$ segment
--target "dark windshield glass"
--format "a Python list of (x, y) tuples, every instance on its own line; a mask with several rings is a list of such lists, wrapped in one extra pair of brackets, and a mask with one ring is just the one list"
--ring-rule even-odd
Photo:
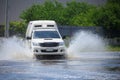
[(35, 31), (33, 35), (33, 38), (60, 38), (60, 37), (57, 31)]

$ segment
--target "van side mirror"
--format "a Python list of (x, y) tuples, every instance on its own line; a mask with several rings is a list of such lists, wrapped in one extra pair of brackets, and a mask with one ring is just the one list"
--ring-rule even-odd
[(62, 36), (62, 39), (66, 39), (66, 36)]
[(30, 40), (32, 38), (30, 37), (26, 37), (27, 40)]

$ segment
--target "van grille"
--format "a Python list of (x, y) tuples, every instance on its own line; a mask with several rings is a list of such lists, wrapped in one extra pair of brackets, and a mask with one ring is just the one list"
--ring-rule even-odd
[(58, 52), (58, 50), (49, 51), (45, 50), (41, 50), (41, 52)]
[(46, 43), (40, 43), (40, 46), (43, 47), (55, 47), (59, 46), (59, 43), (53, 42), (50, 42)]

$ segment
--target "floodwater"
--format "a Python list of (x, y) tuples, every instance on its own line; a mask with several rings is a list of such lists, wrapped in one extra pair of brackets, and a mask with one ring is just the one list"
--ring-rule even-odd
[(69, 58), (66, 60), (38, 60), (34, 59), (18, 60), (0, 60), (0, 80), (120, 80), (120, 52), (83, 52), (83, 53), (81, 52), (79, 57), (73, 57)]
[(25, 47), (25, 45), (24, 41), (17, 37), (13, 37), (6, 39), (1, 39), (0, 42), (0, 80), (120, 80), (120, 52), (107, 52), (105, 47), (106, 45), (102, 38), (95, 34), (87, 32), (77, 32), (76, 35), (71, 38), (71, 40), (67, 49), (68, 58), (65, 60), (35, 60), (37, 59), (33, 58), (33, 54), (28, 47)]

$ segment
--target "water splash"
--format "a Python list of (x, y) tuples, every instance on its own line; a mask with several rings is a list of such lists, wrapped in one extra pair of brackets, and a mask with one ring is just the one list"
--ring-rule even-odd
[(96, 34), (91, 33), (93, 32), (84, 31), (80, 31), (76, 33), (75, 33), (73, 37), (72, 36), (71, 41), (67, 50), (68, 52), (69, 57), (70, 55), (74, 56), (72, 55), (76, 56), (74, 55), (79, 56), (82, 51), (82, 53), (87, 52), (102, 52), (106, 50), (105, 43), (101, 37)]
[[(85, 52), (99, 52), (104, 51), (106, 50), (105, 43), (101, 37), (97, 35), (90, 32), (82, 31), (76, 33), (75, 34), (71, 39), (71, 41), (68, 48), (67, 47), (68, 56), (80, 56)], [(12, 60), (21, 59), (19, 60), (24, 59), (28, 60), (33, 58), (33, 55), (29, 48), (25, 46), (25, 41), (22, 40), (24, 39), (15, 36), (13, 37), (5, 39), (7, 38), (5, 38), (1, 40), (0, 41), (0, 59), (14, 59)]]
[(10, 61), (10, 59), (13, 60), (24, 60), (22, 59), (26, 60), (24, 59), (28, 60), (26, 59), (32, 59), (33, 56), (30, 50), (26, 45), (25, 47), (25, 43), (22, 38), (19, 38), (15, 36), (13, 37), (7, 38), (3, 38), (0, 43), (0, 59), (5, 60), (9, 59)]

